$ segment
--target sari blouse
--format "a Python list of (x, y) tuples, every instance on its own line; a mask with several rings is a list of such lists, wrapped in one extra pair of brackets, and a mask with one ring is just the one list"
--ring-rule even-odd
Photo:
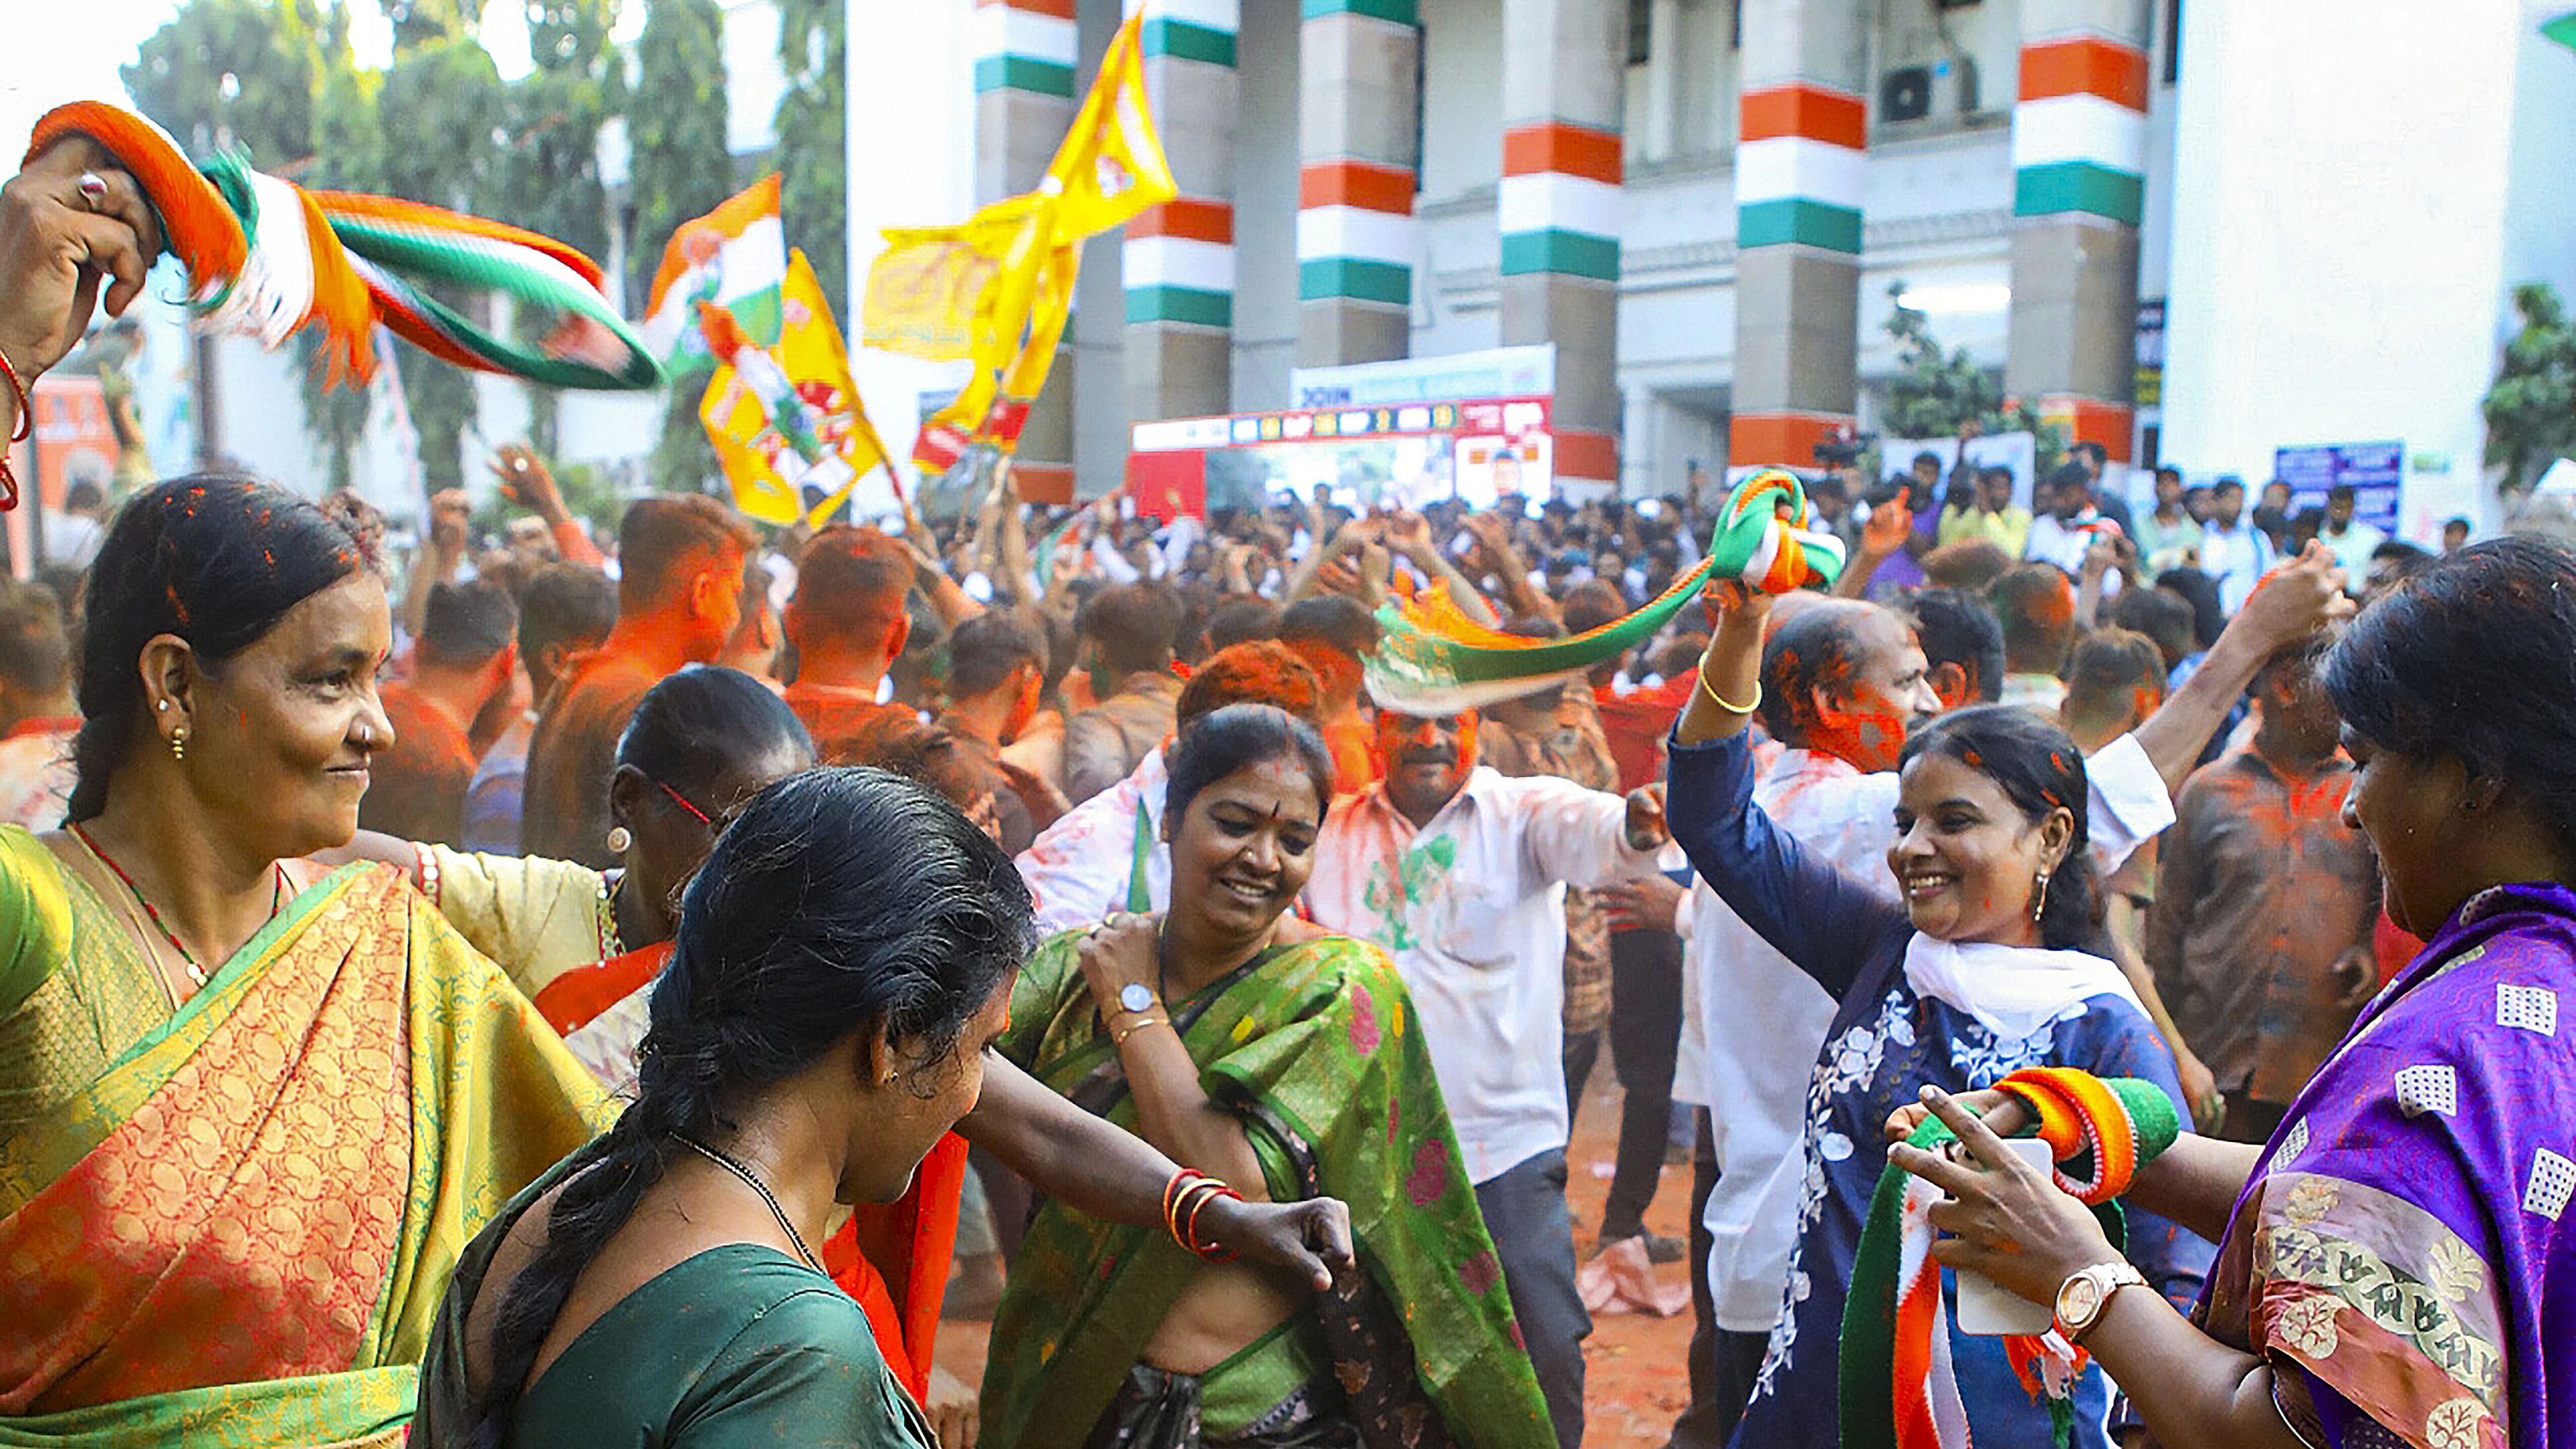
[(2552, 883), (2497, 886), (2469, 900), (2371, 1005), (2290, 1107), (2236, 1205), (2197, 1321), (2221, 1341), (2272, 1360), (2283, 1414), (2312, 1442), (2348, 1449), (2401, 1443), (2419, 1449), (2496, 1449), (2576, 1443), (2576, 1374), (2551, 1374), (2576, 1344), (2576, 1229), (2563, 1218), (2576, 1191), (2576, 1022), (2562, 1023), (2562, 1006), (2576, 990), (2576, 892)]

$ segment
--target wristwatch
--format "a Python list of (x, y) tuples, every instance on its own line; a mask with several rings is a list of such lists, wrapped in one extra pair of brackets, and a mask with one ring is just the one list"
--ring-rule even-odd
[(1139, 1014), (1152, 1010), (1158, 1003), (1153, 990), (1142, 982), (1131, 982), (1122, 988), (1118, 997), (1119, 1008), (1124, 1012)]
[(2137, 1268), (2125, 1261), (2115, 1261), (2084, 1268), (2065, 1279), (2056, 1295), (2054, 1327), (2070, 1343), (2076, 1343), (2097, 1323), (2117, 1290), (2129, 1286), (2149, 1286)]

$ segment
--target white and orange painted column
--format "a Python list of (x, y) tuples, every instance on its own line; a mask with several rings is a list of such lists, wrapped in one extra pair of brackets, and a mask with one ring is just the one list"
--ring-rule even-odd
[(1623, 113), (1628, 13), (1625, 0), (1504, 0), (1503, 23), (1505, 133), (1497, 204), (1501, 278), (1499, 339), (1505, 345), (1553, 343), (1556, 349), (1552, 472), (1558, 481), (1582, 487), (1618, 487), (1622, 399), (1617, 384), (1617, 310), (1623, 216)]
[[(1079, 48), (1075, 0), (976, 0), (972, 21), (976, 109), (975, 198), (978, 206), (1035, 189), (1070, 124), (1076, 107)], [(1069, 350), (1060, 352), (1022, 430), (1014, 474), (1026, 498), (1069, 501), (1073, 495), (1073, 418), (1075, 381)]]
[(2018, 94), (2012, 129), (2016, 219), (2011, 251), (2012, 287), (2006, 390), (2034, 401), (2044, 419), (2065, 427), (2072, 441), (2097, 442), (2115, 462), (2132, 458), (2138, 249), (2147, 138), (2149, 8), (2145, 0), (2025, 0)]
[(1300, 304), (1297, 362), (1304, 367), (1404, 358), (1410, 351), (1414, 266), (1420, 250), (1414, 208), (1417, 186), (1419, 29), (1415, 0), (1303, 0), (1300, 33), (1300, 177), (1296, 243)]
[(1736, 159), (1737, 244), (1736, 327), (1728, 458), (1729, 466), (1815, 467), (1815, 445), (1854, 424), (1857, 403), (1857, 347), (1863, 216), (1867, 189), (1867, 109), (1862, 89), (1867, 17), (1859, 0), (1743, 0), (1741, 123)]
[(1146, 83), (1160, 134), (1181, 195), (1127, 223), (1122, 248), (1129, 416), (1137, 420), (1210, 415), (1229, 411), (1235, 266), (1233, 201), (1239, 88), (1237, 69), (1239, 0), (1126, 0), (1128, 14), (1144, 13), (1140, 36)]

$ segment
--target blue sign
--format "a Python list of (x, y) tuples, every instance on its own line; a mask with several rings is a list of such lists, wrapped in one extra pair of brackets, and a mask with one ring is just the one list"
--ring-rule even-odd
[(2396, 537), (2406, 451), (2400, 441), (2276, 448), (2274, 476), (2291, 487), (2291, 515), (2310, 508), (2324, 509), (2330, 489), (2347, 484), (2355, 489), (2355, 519)]

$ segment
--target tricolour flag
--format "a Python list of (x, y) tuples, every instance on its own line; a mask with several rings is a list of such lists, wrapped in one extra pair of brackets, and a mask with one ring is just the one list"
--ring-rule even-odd
[(764, 348), (776, 344), (781, 334), (781, 287), (788, 269), (780, 212), (781, 177), (773, 172), (704, 215), (680, 226), (670, 238), (650, 292), (646, 317), (639, 330), (647, 348), (668, 368), (685, 371), (708, 360), (709, 345), (699, 326), (698, 303), (708, 303), (727, 311), (750, 339)]
[(843, 504), (858, 481), (886, 462), (886, 452), (867, 420), (827, 298), (801, 249), (791, 255), (778, 299), (779, 333), (774, 347), (757, 345), (731, 311), (701, 303), (702, 326), (718, 365), (702, 400), (701, 416), (740, 509), (763, 522), (820, 524)]

